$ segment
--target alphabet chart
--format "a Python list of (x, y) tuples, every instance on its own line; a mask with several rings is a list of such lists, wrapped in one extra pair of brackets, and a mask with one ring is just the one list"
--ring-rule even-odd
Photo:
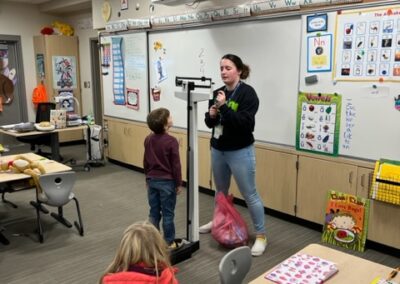
[(336, 30), (335, 69), (334, 76), (336, 80), (351, 81), (400, 81), (400, 6), (395, 6), (387, 8), (355, 10), (351, 11), (344, 11), (336, 15)]

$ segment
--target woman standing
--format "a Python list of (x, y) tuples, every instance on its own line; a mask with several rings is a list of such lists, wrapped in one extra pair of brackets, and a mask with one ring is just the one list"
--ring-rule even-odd
[[(238, 56), (231, 54), (225, 54), (220, 61), (220, 73), (224, 86), (214, 91), (214, 98), (209, 103), (209, 110), (205, 115), (205, 122), (208, 127), (212, 128), (211, 149), (211, 154), (213, 175), (217, 191), (222, 191), (226, 196), (229, 191), (231, 176), (233, 175), (242, 195), (245, 200), (251, 216), (256, 236), (255, 242), (251, 249), (253, 257), (262, 255), (265, 250), (267, 243), (265, 232), (264, 209), (263, 204), (257, 192), (255, 184), (255, 169), (256, 165), (254, 147), (254, 138), (253, 133), (255, 125), (255, 118), (259, 105), (259, 101), (255, 90), (249, 85), (241, 81), (249, 76), (250, 70), (248, 65), (244, 64)], [(202, 226), (198, 229), (200, 233), (211, 233), (212, 221)]]

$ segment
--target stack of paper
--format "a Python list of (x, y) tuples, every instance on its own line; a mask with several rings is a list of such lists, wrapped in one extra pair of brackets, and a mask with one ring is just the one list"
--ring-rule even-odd
[(317, 284), (323, 283), (325, 281), (338, 271), (335, 263), (326, 260), (318, 257), (305, 254), (295, 254), (281, 263), (277, 266), (270, 272), (265, 275), (265, 278), (280, 284), (298, 284), (302, 283)]

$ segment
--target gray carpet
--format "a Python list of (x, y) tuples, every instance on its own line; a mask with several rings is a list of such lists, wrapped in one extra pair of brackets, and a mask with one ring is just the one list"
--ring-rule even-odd
[[(0, 222), (5, 229), (4, 234), (11, 242), (8, 246), (0, 245), (0, 282), (13, 284), (26, 283), (96, 283), (103, 271), (112, 259), (124, 229), (133, 222), (147, 218), (148, 208), (143, 174), (112, 163), (108, 163), (103, 167), (92, 168), (90, 172), (81, 171), (77, 168), (78, 180), (74, 191), (80, 202), (86, 234), (81, 238), (75, 228), (69, 229), (63, 226), (47, 215), (43, 216), (45, 235), (44, 243), (40, 244), (34, 231), (36, 225), (35, 212), (28, 202), (34, 198), (34, 191), (25, 191), (5, 195), (20, 207), (16, 209), (4, 204), (0, 204)], [(256, 277), (310, 243), (320, 243), (321, 233), (317, 231), (271, 216), (265, 215), (269, 244), (266, 252), (262, 257), (253, 258), (253, 264), (246, 278), (245, 283)], [(218, 265), (221, 258), (228, 250), (221, 247), (208, 235), (200, 235), (200, 250), (194, 253), (192, 258), (178, 264), (179, 271), (177, 277), (181, 283), (218, 283)], [(373, 261), (393, 267), (400, 265), (400, 258), (388, 255), (383, 251), (368, 249), (363, 253), (348, 252)], [(186, 237), (186, 199), (184, 193), (179, 196), (176, 212), (177, 237)], [(201, 224), (211, 220), (213, 211), (213, 197), (206, 194), (200, 194), (199, 203)], [(61, 152), (65, 158), (74, 157), (78, 159), (84, 156), (84, 145), (62, 147)], [(76, 220), (75, 206), (71, 202), (65, 209), (65, 214), (71, 221)], [(250, 223), (247, 209), (238, 205), (237, 207), (246, 220)], [(23, 151), (15, 148), (14, 152)]]

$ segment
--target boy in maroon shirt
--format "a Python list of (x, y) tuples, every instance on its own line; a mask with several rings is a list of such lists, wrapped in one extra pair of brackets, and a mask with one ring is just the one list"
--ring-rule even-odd
[(147, 117), (147, 123), (152, 132), (146, 138), (144, 142), (145, 151), (144, 156), (144, 170), (148, 191), (148, 200), (150, 208), (149, 218), (151, 223), (160, 230), (160, 222), (162, 217), (162, 226), (165, 239), (170, 248), (176, 248), (178, 244), (175, 243), (175, 236), (174, 213), (176, 202), (176, 196), (180, 193), (182, 180), (181, 173), (181, 166), (179, 152), (179, 145), (176, 138), (168, 134), (168, 130), (172, 125), (172, 118), (168, 109), (164, 108), (158, 108), (149, 113)]

